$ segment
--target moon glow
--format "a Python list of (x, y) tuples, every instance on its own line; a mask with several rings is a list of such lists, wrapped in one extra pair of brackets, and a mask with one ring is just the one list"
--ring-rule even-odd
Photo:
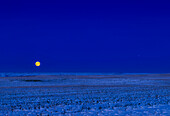
[(40, 62), (38, 60), (35, 64), (37, 67), (40, 66)]

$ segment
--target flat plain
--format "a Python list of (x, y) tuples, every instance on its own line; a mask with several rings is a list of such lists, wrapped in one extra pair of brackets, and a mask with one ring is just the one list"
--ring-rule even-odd
[(106, 115), (112, 116), (113, 115), (130, 115), (134, 116), (143, 115), (163, 115), (167, 116), (170, 115), (170, 74), (133, 74), (111, 75), (100, 74), (92, 75), (66, 75), (37, 75), (27, 76), (4, 77), (0, 77), (0, 116), (6, 116), (4, 115), (13, 116), (22, 116), (26, 115), (31, 116), (44, 115), (42, 116), (75, 115), (79, 116), (81, 115), (85, 116)]

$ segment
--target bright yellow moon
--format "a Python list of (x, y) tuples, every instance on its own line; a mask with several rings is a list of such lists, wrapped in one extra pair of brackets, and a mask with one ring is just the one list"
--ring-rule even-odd
[(36, 66), (40, 66), (40, 62), (38, 60), (35, 64)]

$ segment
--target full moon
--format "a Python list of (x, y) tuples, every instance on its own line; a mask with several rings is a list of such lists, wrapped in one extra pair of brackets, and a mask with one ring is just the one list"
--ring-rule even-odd
[(40, 62), (38, 60), (35, 64), (36, 66), (40, 66)]

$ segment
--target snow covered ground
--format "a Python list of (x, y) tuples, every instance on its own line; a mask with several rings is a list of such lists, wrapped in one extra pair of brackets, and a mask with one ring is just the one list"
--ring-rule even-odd
[(122, 75), (102, 74), (96, 74), (91, 75), (87, 74), (76, 75), (72, 74), (60, 74), (56, 75), (52, 74), (45, 75), (41, 74), (26, 75), (21, 74), (15, 75), (6, 77), (4, 76), (0, 77), (0, 116), (6, 116), (4, 115), (13, 116), (24, 116), (22, 115), (35, 116), (40, 115), (46, 116), (50, 115), (51, 116), (62, 115), (60, 116), (69, 115), (74, 115), (79, 116), (83, 115), (87, 116), (104, 115), (130, 115), (134, 116), (143, 115), (162, 115), (166, 116), (170, 115), (170, 74), (126, 74)]

